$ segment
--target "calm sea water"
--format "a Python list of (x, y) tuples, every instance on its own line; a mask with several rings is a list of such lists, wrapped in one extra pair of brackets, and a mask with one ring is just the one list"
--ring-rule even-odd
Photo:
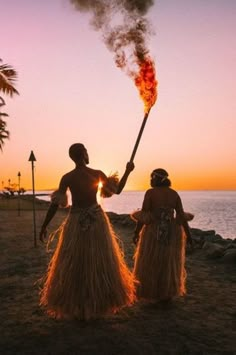
[[(214, 230), (224, 238), (229, 238), (233, 239), (236, 238), (236, 191), (178, 191), (183, 203), (184, 209), (185, 211), (193, 213), (196, 217), (190, 223), (190, 227), (205, 230)], [(124, 213), (130, 213), (136, 209), (141, 208), (145, 191), (125, 191), (120, 195), (114, 195), (110, 198), (101, 200), (100, 203), (105, 211), (110, 211), (121, 214)], [(49, 195), (47, 196), (41, 196), (40, 199), (49, 200)], [(39, 191), (40, 194), (45, 193), (50, 194), (52, 191)]]

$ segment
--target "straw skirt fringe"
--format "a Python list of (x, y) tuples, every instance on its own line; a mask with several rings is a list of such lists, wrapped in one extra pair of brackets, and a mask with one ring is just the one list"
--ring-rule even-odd
[(100, 317), (106, 314), (115, 312), (124, 306), (131, 305), (135, 300), (135, 287), (132, 274), (125, 263), (121, 249), (118, 243), (118, 239), (114, 232), (107, 216), (100, 206), (97, 205), (90, 210), (87, 215), (81, 209), (71, 212), (59, 230), (59, 240), (55, 251), (48, 268), (43, 288), (41, 292), (40, 305), (45, 306), (48, 314), (56, 318), (75, 318), (83, 320)]
[(186, 293), (186, 289), (185, 285), (186, 281), (185, 258), (185, 253), (186, 237), (183, 228), (177, 224), (175, 219), (172, 220), (170, 228), (170, 234), (168, 239), (168, 243), (161, 241), (158, 237), (158, 222), (151, 221), (151, 219), (146, 212), (139, 211), (133, 213), (132, 218), (140, 221), (144, 223), (147, 222), (142, 229), (139, 242), (136, 251), (134, 258), (134, 276), (140, 282), (137, 291), (137, 297), (149, 300), (166, 300), (178, 296), (182, 296)]

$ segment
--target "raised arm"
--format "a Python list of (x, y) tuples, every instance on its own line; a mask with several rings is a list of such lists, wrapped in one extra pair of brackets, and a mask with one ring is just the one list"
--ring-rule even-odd
[(118, 174), (116, 173), (108, 177), (102, 172), (100, 170), (100, 180), (102, 183), (101, 196), (106, 198), (110, 197), (114, 194), (120, 194), (124, 187), (127, 181), (128, 177), (130, 173), (134, 168), (134, 163), (128, 162), (126, 165), (126, 169), (121, 179), (119, 181)]
[(119, 182), (117, 189), (116, 194), (120, 194), (122, 191), (127, 181), (128, 177), (132, 170), (133, 172), (134, 168), (135, 167), (133, 162), (128, 162), (126, 165), (126, 169), (122, 177)]

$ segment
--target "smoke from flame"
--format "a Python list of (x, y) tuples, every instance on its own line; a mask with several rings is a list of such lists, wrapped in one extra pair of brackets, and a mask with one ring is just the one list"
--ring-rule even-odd
[(132, 78), (139, 91), (141, 97), (144, 103), (145, 112), (148, 112), (155, 102), (157, 97), (157, 81), (155, 77), (155, 66), (153, 61), (150, 56), (147, 46), (147, 40), (152, 31), (150, 24), (146, 18), (144, 17), (153, 4), (153, 0), (70, 0), (77, 10), (92, 13), (91, 23), (95, 30), (101, 31), (103, 40), (109, 50), (114, 54), (114, 58), (116, 65)]

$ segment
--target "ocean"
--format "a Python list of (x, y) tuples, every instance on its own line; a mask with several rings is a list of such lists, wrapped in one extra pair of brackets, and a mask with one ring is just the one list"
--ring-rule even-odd
[[(217, 234), (221, 235), (224, 238), (236, 239), (236, 190), (232, 191), (178, 191), (182, 201), (185, 211), (193, 213), (195, 215), (194, 219), (190, 222), (190, 227), (205, 230), (215, 230)], [(141, 208), (145, 192), (146, 191), (124, 191), (119, 195), (114, 195), (110, 198), (106, 199), (101, 199), (99, 202), (105, 211), (111, 211), (120, 214), (128, 214), (137, 209)], [(37, 191), (36, 194), (39, 194), (38, 198), (50, 201), (49, 195), (53, 191)], [(40, 194), (48, 194), (44, 196)]]

